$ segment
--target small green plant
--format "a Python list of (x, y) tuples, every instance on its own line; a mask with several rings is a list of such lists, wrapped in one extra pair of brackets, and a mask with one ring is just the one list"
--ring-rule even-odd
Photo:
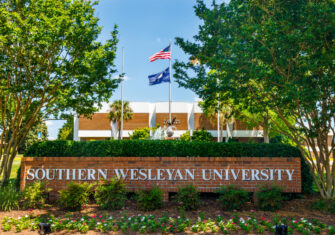
[(256, 192), (257, 206), (262, 210), (269, 211), (273, 211), (277, 210), (281, 208), (281, 204), (283, 200), (281, 187), (275, 186), (276, 185), (265, 184), (267, 185), (262, 185), (258, 187), (258, 191)]
[(0, 188), (0, 210), (5, 211), (10, 211), (15, 209), (19, 209), (19, 197), (20, 193), (19, 192), (14, 184), (9, 184), (5, 186)]
[(176, 203), (177, 201), (178, 206), (186, 210), (192, 210), (197, 209), (200, 205), (200, 200), (199, 193), (196, 188), (193, 184), (189, 184), (188, 186), (182, 187), (179, 188), (177, 193), (175, 197)]
[(221, 205), (224, 210), (237, 210), (241, 208), (245, 203), (249, 201), (249, 193), (245, 190), (236, 186), (232, 185), (228, 185), (230, 186), (223, 186), (216, 192), (220, 194), (219, 198)]
[(23, 191), (20, 198), (23, 208), (27, 209), (32, 208), (41, 208), (45, 206), (46, 199), (48, 198), (48, 192), (51, 190), (47, 188), (47, 184), (44, 182), (39, 181), (35, 181), (34, 183), (27, 185), (25, 189)]
[(310, 206), (311, 209), (314, 209), (322, 211), (326, 210), (327, 206), (327, 201), (323, 199), (319, 199), (319, 200), (313, 202)]
[(109, 181), (103, 181), (99, 183), (96, 189), (95, 194), (95, 199), (98, 205), (103, 209), (120, 209), (124, 207), (124, 203), (126, 199), (126, 191), (125, 184), (122, 179), (115, 178)]
[(311, 209), (316, 209), (322, 211), (326, 211), (331, 214), (335, 214), (335, 200), (333, 200), (319, 199), (311, 204)]
[(204, 128), (200, 130), (195, 130), (193, 133), (192, 137), (190, 136), (190, 132), (188, 131), (183, 134), (180, 136), (180, 140), (187, 141), (207, 142), (213, 141), (212, 140), (213, 137), (211, 133), (207, 131)]
[(185, 141), (191, 141), (190, 131), (186, 131), (184, 134), (180, 135), (180, 140)]
[(137, 196), (137, 202), (140, 209), (145, 211), (149, 211), (161, 208), (163, 204), (163, 191), (156, 186), (149, 190), (144, 190), (138, 191), (136, 192)]
[(89, 201), (89, 197), (90, 191), (93, 185), (94, 184), (82, 183), (84, 184), (79, 184), (75, 182), (70, 182), (70, 183), (66, 185), (66, 189), (62, 190), (59, 191), (60, 195), (57, 201), (60, 207), (67, 210), (73, 211), (77, 211), (81, 209), (82, 205), (84, 205)]

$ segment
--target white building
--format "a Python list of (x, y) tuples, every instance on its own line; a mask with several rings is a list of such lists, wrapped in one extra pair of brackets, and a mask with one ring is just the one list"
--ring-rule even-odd
[[(203, 128), (210, 132), (216, 138), (218, 134), (217, 129), (217, 122), (216, 118), (211, 120), (204, 115), (197, 102), (172, 102), (171, 107), (171, 116), (172, 118), (176, 117), (176, 123), (174, 124), (177, 129), (174, 133), (174, 138), (177, 138), (188, 130), (192, 133), (194, 130), (198, 130)], [(133, 111), (133, 116), (132, 120), (124, 121), (123, 125), (122, 136), (129, 139), (129, 135), (137, 128), (154, 127), (158, 125), (162, 127), (167, 126), (166, 121), (169, 120), (169, 102), (157, 102), (153, 103), (149, 102), (130, 102), (130, 106)], [(102, 108), (89, 119), (82, 117), (75, 117), (74, 124), (74, 140), (88, 141), (89, 140), (107, 140), (117, 135), (117, 126), (108, 119), (107, 115), (110, 110), (110, 104), (104, 103)], [(263, 133), (262, 128), (249, 129), (241, 122), (237, 119), (232, 126), (231, 137), (241, 142), (247, 142), (251, 138), (259, 142), (263, 142)], [(224, 125), (222, 134), (225, 139), (229, 133), (227, 133), (226, 126)]]

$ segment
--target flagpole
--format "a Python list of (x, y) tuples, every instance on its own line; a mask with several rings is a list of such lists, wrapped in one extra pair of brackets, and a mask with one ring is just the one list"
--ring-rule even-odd
[(121, 83), (121, 119), (120, 130), (121, 128), (120, 135), (120, 139), (124, 138), (123, 137), (123, 91), (124, 75), (124, 47), (122, 47), (122, 71), (121, 80), (122, 78)]
[(170, 124), (172, 119), (171, 118), (171, 82), (172, 78), (171, 67), (171, 60), (172, 52), (171, 54), (172, 50), (172, 44), (170, 39), (170, 53), (169, 68), (170, 79), (169, 86), (169, 120)]

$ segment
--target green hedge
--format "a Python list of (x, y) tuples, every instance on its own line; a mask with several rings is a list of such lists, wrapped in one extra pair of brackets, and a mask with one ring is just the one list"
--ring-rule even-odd
[[(24, 156), (43, 157), (87, 157), (91, 156), (100, 157), (122, 156), (143, 157), (157, 156), (172, 157), (177, 156), (204, 157), (301, 157), (301, 153), (298, 149), (288, 145), (280, 144), (241, 143), (192, 142), (165, 140), (116, 140), (114, 141), (91, 141), (87, 142), (69, 141), (50, 141), (38, 142), (34, 144), (25, 152)], [(302, 159), (302, 164), (303, 192), (311, 192), (313, 179), (306, 163)]]
[(194, 142), (155, 140), (116, 140), (114, 141), (91, 141), (87, 142), (69, 141), (50, 141), (38, 142), (34, 144), (25, 152), (24, 156), (47, 157), (92, 156), (106, 157), (111, 156), (131, 156), (138, 157), (161, 156), (167, 157), (174, 156), (189, 156), (196, 157), (200, 156), (209, 157), (243, 157), (299, 157), (300, 153), (298, 149), (287, 145), (279, 144), (242, 143), (227, 143), (205, 142)]

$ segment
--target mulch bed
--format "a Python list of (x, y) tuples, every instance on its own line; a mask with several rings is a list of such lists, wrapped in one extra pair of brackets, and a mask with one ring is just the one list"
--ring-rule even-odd
[[(278, 216), (299, 219), (303, 217), (309, 220), (316, 219), (329, 225), (335, 226), (335, 216), (327, 213), (315, 210), (311, 210), (310, 207), (313, 201), (317, 200), (318, 198), (314, 196), (306, 196), (300, 199), (294, 199), (290, 201), (285, 201), (281, 209), (277, 212)], [(180, 211), (176, 206), (174, 202), (166, 202), (163, 208), (155, 211), (146, 212), (139, 210), (135, 202), (130, 200), (128, 200), (123, 210), (113, 211), (108, 211), (100, 210), (98, 206), (94, 204), (90, 204), (80, 212), (71, 212), (72, 216), (80, 218), (82, 214), (95, 215), (107, 214), (116, 217), (120, 217), (125, 214), (129, 216), (141, 214), (141, 215), (150, 214), (160, 217), (167, 215), (172, 217), (176, 217), (180, 215)], [(205, 218), (210, 218), (215, 219), (216, 215), (220, 212), (223, 217), (227, 220), (232, 218), (234, 212), (229, 212), (220, 210), (220, 203), (214, 199), (209, 197), (207, 197), (202, 199), (203, 204), (198, 210), (192, 211), (186, 211), (186, 217), (194, 221), (198, 220), (199, 213), (202, 212), (205, 214)], [(241, 217), (246, 218), (250, 215), (250, 211), (254, 209), (254, 214), (257, 219), (265, 218), (270, 219), (274, 216), (273, 212), (260, 211), (251, 203), (249, 203), (244, 206), (243, 210), (235, 212)], [(32, 214), (37, 215), (50, 213), (55, 215), (57, 217), (64, 218), (68, 212), (62, 210), (55, 206), (50, 206), (43, 209), (34, 209)], [(26, 210), (17, 210), (9, 212), (0, 212), (0, 222), (4, 216), (15, 218), (25, 216), (29, 212)], [(4, 232), (0, 229), (0, 234), (38, 234), (38, 232), (24, 231), (20, 233), (10, 232)], [(103, 234), (94, 231), (90, 231), (86, 234)], [(66, 231), (62, 231), (54, 234), (70, 234)], [(111, 232), (107, 234), (120, 234), (123, 232)], [(191, 230), (183, 234), (192, 233)], [(244, 234), (242, 231), (235, 234)], [(79, 233), (69, 233), (72, 234), (81, 234)], [(273, 233), (264, 233), (268, 235)]]

